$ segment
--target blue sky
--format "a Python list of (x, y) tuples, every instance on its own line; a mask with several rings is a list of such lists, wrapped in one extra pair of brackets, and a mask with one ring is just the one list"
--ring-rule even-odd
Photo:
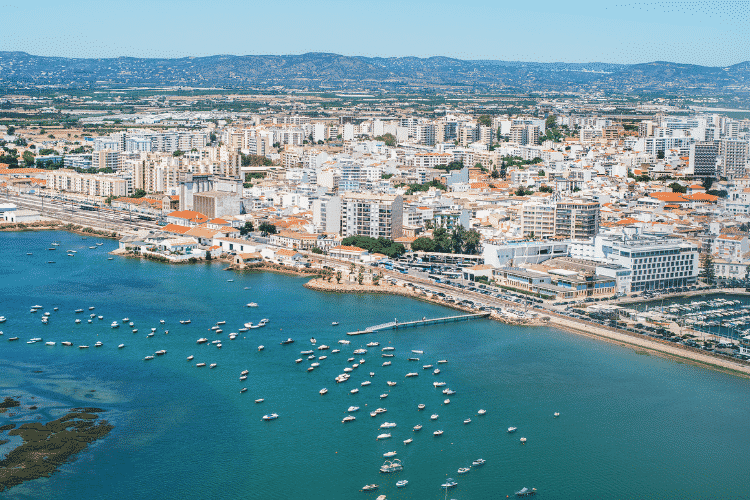
[(539, 61), (639, 63), (660, 60), (716, 66), (725, 66), (750, 59), (750, 0), (608, 2), (604, 0), (540, 0), (524, 1), (459, 0), (354, 2), (337, 0), (235, 1), (211, 2), (188, 0), (71, 1), (67, 0), (6, 1), (0, 8), (4, 19), (0, 50), (18, 50), (39, 55), (75, 57), (173, 57), (224, 54), (296, 54), (315, 51), (368, 56), (428, 56), (441, 55), (465, 59), (490, 59)]

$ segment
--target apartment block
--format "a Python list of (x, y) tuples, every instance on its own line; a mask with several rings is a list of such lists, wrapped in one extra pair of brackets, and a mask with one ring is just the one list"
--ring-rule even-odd
[(376, 238), (382, 237), (390, 239), (401, 237), (403, 228), (403, 198), (399, 195), (381, 195), (361, 193), (345, 193), (341, 198), (341, 233), (345, 236), (354, 236), (361, 235)]

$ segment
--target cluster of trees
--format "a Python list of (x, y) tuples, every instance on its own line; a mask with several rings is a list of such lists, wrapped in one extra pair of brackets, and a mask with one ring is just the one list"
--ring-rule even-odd
[(463, 226), (459, 225), (449, 232), (446, 228), (441, 227), (434, 230), (432, 238), (424, 236), (417, 238), (412, 244), (412, 251), (418, 251), (445, 253), (468, 254), (474, 254), (478, 253), (480, 241), (480, 235), (476, 230), (472, 229), (467, 231)]
[(243, 237), (249, 233), (254, 231), (254, 227), (252, 222), (248, 221), (244, 224), (244, 226), (240, 228), (240, 233)]
[(558, 128), (557, 123), (557, 118), (554, 114), (547, 117), (545, 124), (545, 135), (540, 137), (540, 141), (550, 140), (554, 142), (561, 142), (562, 138), (564, 137), (564, 133)]
[(244, 153), (240, 153), (241, 155), (241, 162), (242, 166), (269, 166), (273, 165), (273, 161), (264, 156), (260, 155), (255, 155), (251, 154), (245, 155)]
[[(432, 187), (436, 188), (447, 192), (448, 188), (438, 180), (434, 179), (433, 180), (423, 184), (416, 183), (408, 185), (408, 188), (406, 192), (407, 195), (410, 195), (416, 192), (424, 192), (428, 191)], [(395, 187), (407, 186), (405, 184), (400, 184)]]
[(259, 225), (258, 229), (264, 237), (272, 234), (276, 234), (277, 233), (277, 229), (275, 225), (267, 222), (264, 222)]
[(251, 172), (245, 174), (244, 182), (242, 187), (248, 188), (253, 187), (253, 182), (252, 184), (253, 179), (261, 179), (265, 178), (266, 173), (262, 172)]
[(368, 250), (371, 253), (380, 253), (392, 258), (396, 258), (404, 254), (406, 251), (405, 247), (401, 244), (385, 238), (374, 238), (367, 236), (350, 236), (342, 240), (342, 246), (354, 246)]
[(687, 192), (687, 187), (683, 185), (676, 182), (674, 182), (669, 185), (669, 187), (673, 193), (678, 193), (683, 194)]
[(136, 189), (131, 196), (133, 198), (142, 198), (146, 196), (146, 191), (142, 189)]
[(437, 169), (446, 170), (444, 171), (460, 170), (464, 168), (464, 165), (462, 161), (458, 160), (455, 160), (446, 165), (438, 165), (434, 167)]
[(383, 135), (375, 137), (375, 140), (382, 141), (384, 142), (386, 146), (393, 147), (397, 146), (396, 145), (396, 138), (393, 134), (389, 133), (388, 133), (383, 134)]

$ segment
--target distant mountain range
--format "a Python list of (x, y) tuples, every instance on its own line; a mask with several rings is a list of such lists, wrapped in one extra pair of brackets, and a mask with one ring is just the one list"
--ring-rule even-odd
[(49, 85), (74, 87), (174, 85), (200, 87), (215, 86), (234, 88), (280, 85), (297, 88), (345, 90), (457, 88), (491, 91), (601, 91), (634, 93), (655, 92), (683, 92), (692, 93), (750, 91), (750, 61), (723, 68), (662, 62), (627, 65), (600, 63), (537, 63), (484, 60), (462, 60), (443, 57), (418, 58), (414, 57), (382, 58), (356, 57), (325, 53), (279, 56), (242, 56), (222, 55), (168, 59), (154, 59), (125, 57), (108, 59), (47, 57), (31, 55), (23, 52), (0, 52), (0, 87), (12, 87), (34, 85)]

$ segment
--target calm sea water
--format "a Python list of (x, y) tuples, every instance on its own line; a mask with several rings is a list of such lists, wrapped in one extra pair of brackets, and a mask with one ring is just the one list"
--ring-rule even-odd
[[(55, 418), (73, 406), (102, 406), (116, 429), (50, 477), (14, 487), (2, 496), (13, 499), (158, 498), (368, 499), (386, 493), (389, 499), (444, 499), (440, 484), (449, 476), (460, 482), (448, 498), (463, 499), (503, 498), (524, 486), (538, 488), (540, 498), (748, 498), (747, 464), (750, 460), (750, 381), (548, 328), (518, 328), (484, 320), (349, 338), (351, 345), (338, 345), (348, 331), (395, 319), (406, 320), (450, 314), (450, 309), (399, 297), (324, 294), (303, 288), (304, 279), (270, 274), (239, 274), (223, 271), (221, 265), (172, 266), (118, 257), (106, 260), (116, 243), (59, 232), (0, 233), (0, 314), (9, 318), (0, 328), (0, 396), (20, 396), (26, 407), (33, 401), (40, 410), (21, 412), (25, 420)], [(342, 352), (314, 352), (329, 357), (308, 374), (309, 360), (296, 364), (301, 350), (312, 349), (310, 337)], [(378, 472), (387, 451), (397, 451), (405, 470), (389, 476)], [(343, 385), (333, 382), (351, 358), (366, 360)], [(269, 325), (228, 340), (228, 333), (266, 317)], [(448, 406), (432, 382), (440, 380), (456, 391)], [(392, 365), (382, 368), (381, 347), (396, 347)], [(127, 327), (111, 330), (110, 323), (127, 317), (136, 324), (136, 335)], [(481, 456), (487, 465), (460, 476), (456, 472)], [(340, 423), (350, 405), (361, 406), (354, 423)], [(361, 357), (350, 353), (372, 340), (382, 344)], [(223, 348), (195, 344), (203, 336), (223, 340)], [(437, 377), (421, 367), (447, 358)], [(24, 342), (36, 336), (59, 343), (54, 347)], [(357, 491), (368, 482), (381, 485), (377, 494)], [(59, 346), (64, 340), (93, 346), (87, 350)], [(169, 354), (146, 362), (142, 358), (164, 348)], [(87, 323), (90, 306), (105, 319)], [(372, 419), (369, 410), (385, 406), (389, 412)], [(208, 330), (218, 321), (226, 321), (221, 335)], [(410, 362), (411, 350), (423, 350), (420, 362)], [(281, 417), (265, 423), (261, 416), (275, 411)], [(216, 369), (196, 368), (196, 362), (217, 363)], [(378, 430), (385, 421), (398, 423), (391, 431)], [(44, 311), (52, 313), (49, 326), (39, 322)], [(380, 432), (391, 432), (391, 440), (375, 441)], [(408, 479), (408, 487), (396, 489), (398, 479)], [(297, 341), (290, 346), (278, 345), (289, 336)], [(247, 381), (238, 381), (242, 369), (250, 371)], [(57, 251), (47, 251), (54, 239), (61, 243)], [(44, 308), (34, 315), (28, 311), (36, 303)], [(415, 424), (425, 425), (419, 434), (411, 430)], [(158, 328), (155, 337), (146, 337), (152, 326)], [(508, 426), (518, 426), (518, 433), (507, 434)], [(6, 342), (9, 336), (21, 336), (20, 342)], [(253, 300), (259, 308), (244, 307)]]

